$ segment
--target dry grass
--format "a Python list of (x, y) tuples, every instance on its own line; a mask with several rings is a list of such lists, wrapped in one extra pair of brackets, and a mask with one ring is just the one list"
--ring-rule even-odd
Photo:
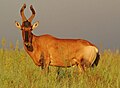
[(50, 71), (48, 75), (43, 74), (43, 73), (39, 67), (35, 66), (31, 58), (26, 54), (24, 50), (3, 50), (1, 47), (0, 52), (0, 88), (120, 88), (120, 69), (119, 71), (120, 65), (120, 55), (119, 51), (113, 52), (112, 52), (109, 50), (107, 50), (102, 53), (101, 54), (101, 58), (98, 67), (96, 67), (93, 69), (89, 69), (83, 74), (79, 75), (75, 73), (75, 71), (76, 69), (72, 67), (73, 68), (60, 68), (60, 73), (58, 77), (57, 74), (57, 67), (50, 67)]

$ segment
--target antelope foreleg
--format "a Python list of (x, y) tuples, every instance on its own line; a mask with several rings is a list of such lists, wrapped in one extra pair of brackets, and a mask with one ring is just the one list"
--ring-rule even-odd
[(45, 61), (44, 58), (44, 54), (42, 52), (40, 58), (39, 62), (41, 65), (41, 69), (44, 69), (44, 65)]
[(49, 58), (45, 56), (43, 52), (42, 51), (39, 62), (41, 65), (41, 69), (44, 70), (45, 73), (48, 73), (49, 71), (49, 66), (50, 62)]

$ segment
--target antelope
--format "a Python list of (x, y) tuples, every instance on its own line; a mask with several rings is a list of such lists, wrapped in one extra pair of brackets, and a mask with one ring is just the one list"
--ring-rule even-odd
[(41, 66), (42, 69), (48, 69), (49, 66), (66, 67), (77, 66), (80, 71), (84, 71), (85, 68), (97, 66), (100, 58), (99, 51), (97, 47), (93, 44), (86, 40), (80, 39), (63, 39), (57, 38), (53, 36), (48, 34), (37, 36), (32, 33), (33, 30), (37, 27), (39, 23), (38, 21), (36, 22), (32, 25), (31, 23), (36, 14), (34, 9), (32, 5), (31, 4), (30, 9), (32, 13), (32, 14), (29, 19), (26, 18), (24, 14), (24, 9), (26, 8), (26, 4), (24, 4), (21, 9), (20, 12), (22, 20), (22, 25), (16, 21), (15, 22), (17, 28), (20, 29), (21, 29), (22, 33), (23, 42), (25, 51), (27, 52), (37, 66)]

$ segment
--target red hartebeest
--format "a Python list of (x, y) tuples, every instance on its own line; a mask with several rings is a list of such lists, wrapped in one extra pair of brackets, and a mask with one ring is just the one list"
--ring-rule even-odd
[(85, 67), (90, 67), (95, 65), (97, 66), (100, 57), (99, 56), (98, 48), (97, 50), (96, 46), (89, 42), (85, 40), (79, 39), (60, 39), (47, 34), (45, 35), (38, 36), (34, 35), (31, 31), (32, 31), (37, 27), (39, 22), (37, 22), (32, 25), (31, 23), (35, 15), (35, 11), (32, 6), (31, 4), (30, 9), (32, 12), (32, 14), (30, 18), (28, 19), (27, 20), (24, 14), (24, 9), (26, 8), (26, 4), (24, 4), (21, 9), (20, 12), (22, 19), (22, 25), (21, 25), (17, 22), (15, 22), (17, 27), (22, 30), (22, 35), (23, 39), (24, 47), (26, 51), (30, 56), (33, 60), (36, 65), (46, 69), (49, 65), (51, 66), (68, 67), (75, 65), (77, 65), (80, 69), (84, 70)]

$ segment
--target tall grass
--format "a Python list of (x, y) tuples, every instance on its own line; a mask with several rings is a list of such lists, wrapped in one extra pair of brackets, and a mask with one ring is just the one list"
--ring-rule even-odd
[(58, 68), (56, 67), (50, 67), (50, 69), (49, 74), (46, 75), (40, 68), (40, 67), (35, 66), (31, 58), (27, 55), (23, 49), (6, 49), (0, 48), (0, 88), (120, 88), (120, 69), (119, 71), (120, 65), (120, 55), (119, 51), (112, 52), (109, 50), (107, 50), (101, 53), (101, 58), (99, 63), (98, 66), (93, 69), (89, 69), (84, 73), (80, 75), (76, 73), (76, 69), (77, 70), (75, 67), (67, 68), (59, 68), (60, 72), (58, 76), (57, 73)]

